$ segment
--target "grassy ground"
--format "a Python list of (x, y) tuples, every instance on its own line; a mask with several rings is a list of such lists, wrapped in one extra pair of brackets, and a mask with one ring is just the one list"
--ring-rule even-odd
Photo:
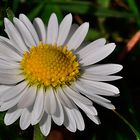
[[(71, 133), (63, 127), (58, 127), (55, 125), (52, 126), (52, 131), (48, 139), (63, 140), (63, 139), (68, 140), (109, 140), (140, 140), (140, 136), (138, 136), (137, 132), (140, 133), (140, 111), (139, 107), (140, 95), (140, 46), (139, 42), (132, 46), (132, 49), (129, 49), (127, 44), (129, 41), (140, 28), (140, 6), (139, 8), (140, 2), (137, 0), (97, 0), (89, 1), (59, 0), (33, 0), (0, 0), (0, 35), (7, 36), (4, 32), (3, 18), (7, 16), (10, 18), (12, 17), (12, 11), (15, 16), (18, 16), (20, 12), (26, 14), (31, 20), (35, 17), (41, 17), (46, 24), (49, 17), (52, 12), (55, 12), (57, 15), (60, 22), (65, 14), (72, 13), (74, 17), (74, 22), (80, 24), (86, 21), (90, 22), (90, 29), (86, 39), (87, 41), (91, 41), (101, 37), (105, 37), (109, 42), (115, 42), (117, 46), (115, 51), (106, 59), (101, 62), (104, 63), (118, 63), (122, 64), (124, 68), (119, 74), (124, 77), (122, 80), (116, 81), (111, 83), (119, 87), (121, 92), (119, 97), (110, 98), (116, 107), (116, 111), (120, 113), (124, 118), (122, 119), (114, 113), (114, 112), (101, 107), (95, 104), (98, 110), (99, 116), (102, 123), (98, 126), (93, 123), (88, 119), (84, 116), (86, 127), (85, 131), (81, 132)], [(10, 126), (5, 126), (3, 122), (3, 117), (5, 113), (0, 113), (0, 140), (31, 140), (33, 133), (33, 128), (31, 127), (24, 131), (21, 131), (17, 122)], [(136, 133), (132, 131), (133, 127), (136, 129)], [(123, 51), (127, 47), (129, 51)], [(130, 123), (132, 126), (125, 124)], [(124, 122), (127, 120), (128, 122)]]

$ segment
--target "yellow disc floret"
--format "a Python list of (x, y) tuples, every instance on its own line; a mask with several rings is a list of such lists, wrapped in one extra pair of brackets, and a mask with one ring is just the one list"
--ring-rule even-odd
[(80, 66), (77, 60), (76, 55), (73, 54), (72, 51), (67, 50), (67, 47), (60, 47), (62, 46), (57, 47), (56, 45), (52, 46), (47, 44), (44, 44), (40, 43), (40, 45), (35, 47), (33, 46), (30, 50), (30, 51), (25, 53), (20, 63), (21, 64), (21, 68), (23, 72), (22, 74), (26, 77), (25, 78), (29, 83), (31, 85), (35, 84), (47, 87), (50, 86), (56, 87), (57, 86), (69, 83), (75, 80), (77, 80), (76, 79), (80, 73)]

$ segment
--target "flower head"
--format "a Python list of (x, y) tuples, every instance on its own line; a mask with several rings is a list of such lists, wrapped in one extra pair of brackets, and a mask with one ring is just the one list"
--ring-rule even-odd
[(45, 136), (49, 134), (52, 121), (59, 125), (63, 125), (70, 131), (74, 132), (77, 130), (84, 130), (85, 126), (83, 118), (78, 108), (81, 108), (90, 119), (98, 125), (100, 122), (97, 116), (97, 112), (91, 101), (93, 101), (109, 109), (116, 109), (111, 103), (110, 100), (104, 98), (103, 96), (115, 96), (119, 94), (119, 88), (104, 82), (120, 79), (120, 76), (113, 76), (112, 74), (119, 72), (122, 68), (122, 66), (117, 64), (95, 64), (109, 55), (115, 48), (115, 44), (111, 43), (105, 44), (106, 40), (102, 38), (92, 42), (88, 45), (84, 45), (83, 41), (88, 31), (89, 25), (88, 23), (84, 23), (80, 26), (72, 24), (72, 14), (67, 14), (59, 25), (55, 14), (53, 13), (50, 18), (47, 27), (40, 18), (35, 18), (32, 24), (28, 18), (24, 14), (20, 14), (19, 18), (13, 17), (13, 23), (7, 18), (4, 19), (5, 26), (5, 30), (9, 38), (10, 39), (0, 36), (0, 107), (0, 111), (4, 111), (8, 110), (5, 116), (4, 121), (6, 125), (10, 125), (20, 118), (20, 126), (23, 130), (29, 127), (30, 124), (35, 125), (39, 123), (41, 131)]

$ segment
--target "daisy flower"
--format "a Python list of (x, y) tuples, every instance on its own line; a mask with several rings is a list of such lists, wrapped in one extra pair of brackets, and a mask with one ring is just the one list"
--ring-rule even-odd
[(99, 124), (100, 122), (97, 116), (98, 115), (97, 111), (93, 105), (94, 102), (103, 106), (109, 109), (115, 109), (114, 105), (112, 105), (110, 100), (104, 98), (104, 96), (115, 96), (119, 94), (119, 89), (112, 85), (104, 82), (120, 79), (122, 77), (111, 75), (119, 72), (122, 68), (122, 66), (118, 64), (95, 64), (109, 55), (115, 48), (115, 43), (106, 43), (106, 39), (102, 38), (85, 45), (84, 39), (89, 29), (89, 23), (86, 22), (79, 26), (75, 24), (72, 24), (72, 14), (67, 14), (59, 25), (56, 15), (53, 13), (50, 17), (47, 27), (40, 18), (34, 18), (33, 24), (24, 14), (20, 14), (18, 18), (14, 17), (12, 22), (6, 18), (4, 20), (5, 30), (9, 38), (6, 38), (0, 35), (0, 111), (7, 111), (4, 120), (5, 124), (9, 125), (15, 122), (19, 117), (20, 128), (23, 130), (27, 128), (31, 125), (39, 124), (40, 130), (46, 137), (50, 131), (52, 122), (58, 125), (64, 125), (69, 131), (74, 132), (77, 130), (84, 130), (85, 126), (84, 120), (79, 110), (79, 107), (94, 123)]

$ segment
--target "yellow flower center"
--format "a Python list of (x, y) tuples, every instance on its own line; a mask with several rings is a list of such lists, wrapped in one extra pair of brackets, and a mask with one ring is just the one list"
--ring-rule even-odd
[(42, 85), (46, 87), (51, 86), (55, 87), (58, 86), (65, 84), (70, 84), (70, 82), (74, 81), (79, 76), (80, 72), (80, 66), (77, 60), (76, 55), (73, 54), (72, 51), (67, 50), (67, 49), (66, 45), (65, 47), (58, 46), (60, 47), (56, 47), (56, 45), (52, 46), (47, 44), (42, 44), (42, 41), (39, 46), (34, 47), (34, 46), (31, 48), (29, 52), (25, 52), (23, 58), (20, 63), (23, 74), (24, 75), (26, 80), (28, 81), (30, 85), (34, 85), (34, 84), (42, 86)]

